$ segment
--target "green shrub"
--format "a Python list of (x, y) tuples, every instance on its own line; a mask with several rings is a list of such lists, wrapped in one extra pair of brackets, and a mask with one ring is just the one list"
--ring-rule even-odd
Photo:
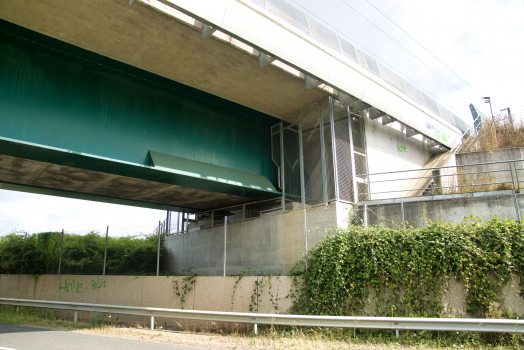
[[(61, 232), (45, 232), (32, 235), (24, 238), (25, 234), (13, 232), (0, 239), (0, 274), (16, 274), (20, 273), (37, 275), (42, 274), (56, 274), (58, 270), (60, 250)], [(106, 268), (106, 275), (156, 275), (157, 261), (157, 235), (143, 236), (139, 237), (109, 237), (108, 242)], [(105, 238), (97, 233), (93, 232), (85, 235), (64, 234), (63, 240), (61, 274), (90, 274), (95, 275), (102, 274), (104, 258)], [(167, 259), (167, 251), (161, 243), (160, 257), (161, 261)], [(161, 263), (161, 267), (166, 265)]]
[[(524, 231), (516, 221), (495, 218), (485, 222), (469, 218), (464, 224), (432, 223), (426, 228), (391, 229), (379, 226), (367, 227), (352, 226), (347, 229), (334, 229), (326, 240), (309, 252), (308, 269), (304, 272), (304, 261), (298, 263), (293, 272), (303, 277), (303, 283), (298, 284), (297, 297), (293, 311), (305, 314), (336, 315), (364, 315), (367, 311), (378, 316), (411, 316), (440, 317), (443, 310), (441, 299), (449, 277), (454, 276), (465, 284), (468, 312), (483, 317), (489, 316), (490, 305), (495, 302), (502, 304), (498, 297), (501, 288), (510, 278), (511, 273), (522, 275), (524, 271)], [(376, 303), (370, 311), (367, 300), (373, 288), (376, 292)]]

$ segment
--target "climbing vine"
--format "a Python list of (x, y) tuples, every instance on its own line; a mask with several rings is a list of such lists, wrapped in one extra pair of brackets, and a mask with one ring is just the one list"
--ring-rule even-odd
[(186, 270), (182, 271), (185, 276), (182, 280), (182, 286), (179, 288), (178, 280), (173, 280), (174, 286), (175, 295), (180, 298), (181, 308), (184, 309), (184, 305), (186, 300), (185, 298), (188, 293), (193, 289), (193, 285), (197, 282), (196, 281), (197, 272), (193, 270), (193, 267), (190, 267)]
[(366, 227), (352, 226), (346, 229), (339, 228), (332, 231), (326, 240), (310, 251), (307, 272), (303, 260), (294, 267), (293, 274), (304, 278), (295, 280), (297, 290), (293, 311), (305, 314), (338, 315), (355, 315), (374, 314), (378, 316), (410, 316), (441, 317), (443, 310), (442, 297), (449, 283), (449, 278), (455, 278), (465, 285), (468, 312), (483, 317), (489, 317), (492, 306), (503, 303), (499, 299), (501, 287), (508, 282), (512, 274), (522, 275), (524, 271), (524, 230), (516, 221), (495, 218), (486, 222), (469, 216), (463, 224), (428, 222), (427, 228), (407, 228), (392, 229), (378, 226)]

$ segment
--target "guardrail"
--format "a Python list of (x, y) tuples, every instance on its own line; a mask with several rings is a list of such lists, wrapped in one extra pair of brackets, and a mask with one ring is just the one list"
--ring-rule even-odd
[[(492, 185), (506, 185), (510, 188), (519, 191), (520, 184), (524, 181), (522, 177), (519, 180), (519, 171), (523, 171), (524, 167), (520, 168), (516, 166), (516, 163), (524, 163), (524, 159), (516, 160), (479, 163), (466, 164), (438, 167), (410, 169), (376, 173), (358, 174), (357, 177), (363, 179), (364, 183), (370, 185), (370, 191), (359, 194), (369, 196), (380, 194), (395, 194), (404, 192), (408, 193), (426, 191), (439, 192), (438, 194), (454, 193), (458, 191), (467, 192), (479, 192), (485, 187)], [(418, 182), (422, 187), (395, 189), (395, 184), (389, 186), (388, 190), (382, 191), (372, 191), (371, 186), (380, 183), (387, 183), (389, 184), (401, 181), (411, 181), (413, 180), (422, 180)], [(410, 173), (425, 173), (431, 173), (431, 175), (419, 176), (410, 175)], [(451, 181), (443, 181), (443, 179), (451, 179)], [(487, 168), (489, 170), (474, 170)], [(474, 171), (467, 171), (472, 168)]]
[(187, 310), (95, 304), (20, 299), (0, 298), (0, 304), (30, 307), (39, 307), (56, 309), (71, 310), (75, 311), (75, 322), (78, 311), (100, 312), (132, 315), (151, 316), (151, 330), (154, 326), (154, 317), (162, 317), (211, 321), (220, 321), (240, 323), (250, 323), (255, 324), (255, 333), (257, 324), (321, 327), (360, 328), (402, 330), (464, 331), (483, 332), (524, 333), (524, 320), (504, 319), (445, 318), (381, 317), (337, 316), (321, 316), (274, 314), (243, 313)]

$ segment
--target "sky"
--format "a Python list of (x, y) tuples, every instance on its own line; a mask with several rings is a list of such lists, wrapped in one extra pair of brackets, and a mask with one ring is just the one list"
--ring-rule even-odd
[[(461, 117), (470, 122), (469, 104), (473, 103), (489, 115), (489, 107), (479, 98), (485, 96), (491, 97), (494, 115), (504, 108), (510, 107), (513, 114), (522, 117), (524, 113), (524, 64), (524, 1), (500, 0), (393, 0), (286, 0), (292, 4), (329, 24), (332, 30), (344, 35), (370, 55), (391, 66), (397, 71), (449, 106)], [(432, 56), (398, 27), (400, 27), (436, 57)], [(437, 60), (444, 63), (449, 69)]]
[[(479, 97), (490, 96), (494, 114), (510, 106), (513, 115), (524, 119), (524, 0), (366, 0), (285, 0), (316, 18), (328, 24), (333, 31), (343, 35), (358, 47), (412, 81), (422, 89), (441, 101), (459, 116), (471, 123), (468, 104), (473, 103), (490, 116), (489, 106), (483, 103)], [(86, 233), (93, 230), (105, 233), (107, 225), (111, 235), (132, 235), (151, 232), (166, 215), (163, 211), (17, 192), (0, 190), (0, 236), (16, 229), (33, 233), (50, 230), (55, 231), (64, 229), (69, 232)], [(395, 25), (403, 29), (437, 58), (436, 59)], [(396, 25), (378, 11), (388, 16)]]

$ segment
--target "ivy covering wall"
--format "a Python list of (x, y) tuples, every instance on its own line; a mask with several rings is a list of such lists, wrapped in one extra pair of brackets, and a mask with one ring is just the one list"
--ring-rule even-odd
[[(305, 314), (328, 315), (363, 315), (371, 313), (377, 316), (410, 316), (441, 317), (443, 310), (442, 298), (450, 278), (456, 278), (465, 286), (468, 314), (480, 317), (492, 317), (494, 305), (503, 305), (500, 295), (501, 288), (509, 281), (512, 274), (520, 275), (524, 274), (524, 229), (515, 221), (495, 218), (489, 221), (481, 221), (471, 217), (462, 224), (429, 222), (428, 228), (391, 229), (382, 227), (364, 227), (352, 226), (346, 229), (338, 228), (331, 231), (329, 237), (310, 252), (307, 272), (303, 260), (295, 267), (294, 274), (304, 277), (303, 282), (297, 283), (298, 288), (293, 311)], [(498, 317), (517, 317), (511, 311), (501, 309)], [(368, 300), (372, 292), (376, 293), (372, 306)]]

